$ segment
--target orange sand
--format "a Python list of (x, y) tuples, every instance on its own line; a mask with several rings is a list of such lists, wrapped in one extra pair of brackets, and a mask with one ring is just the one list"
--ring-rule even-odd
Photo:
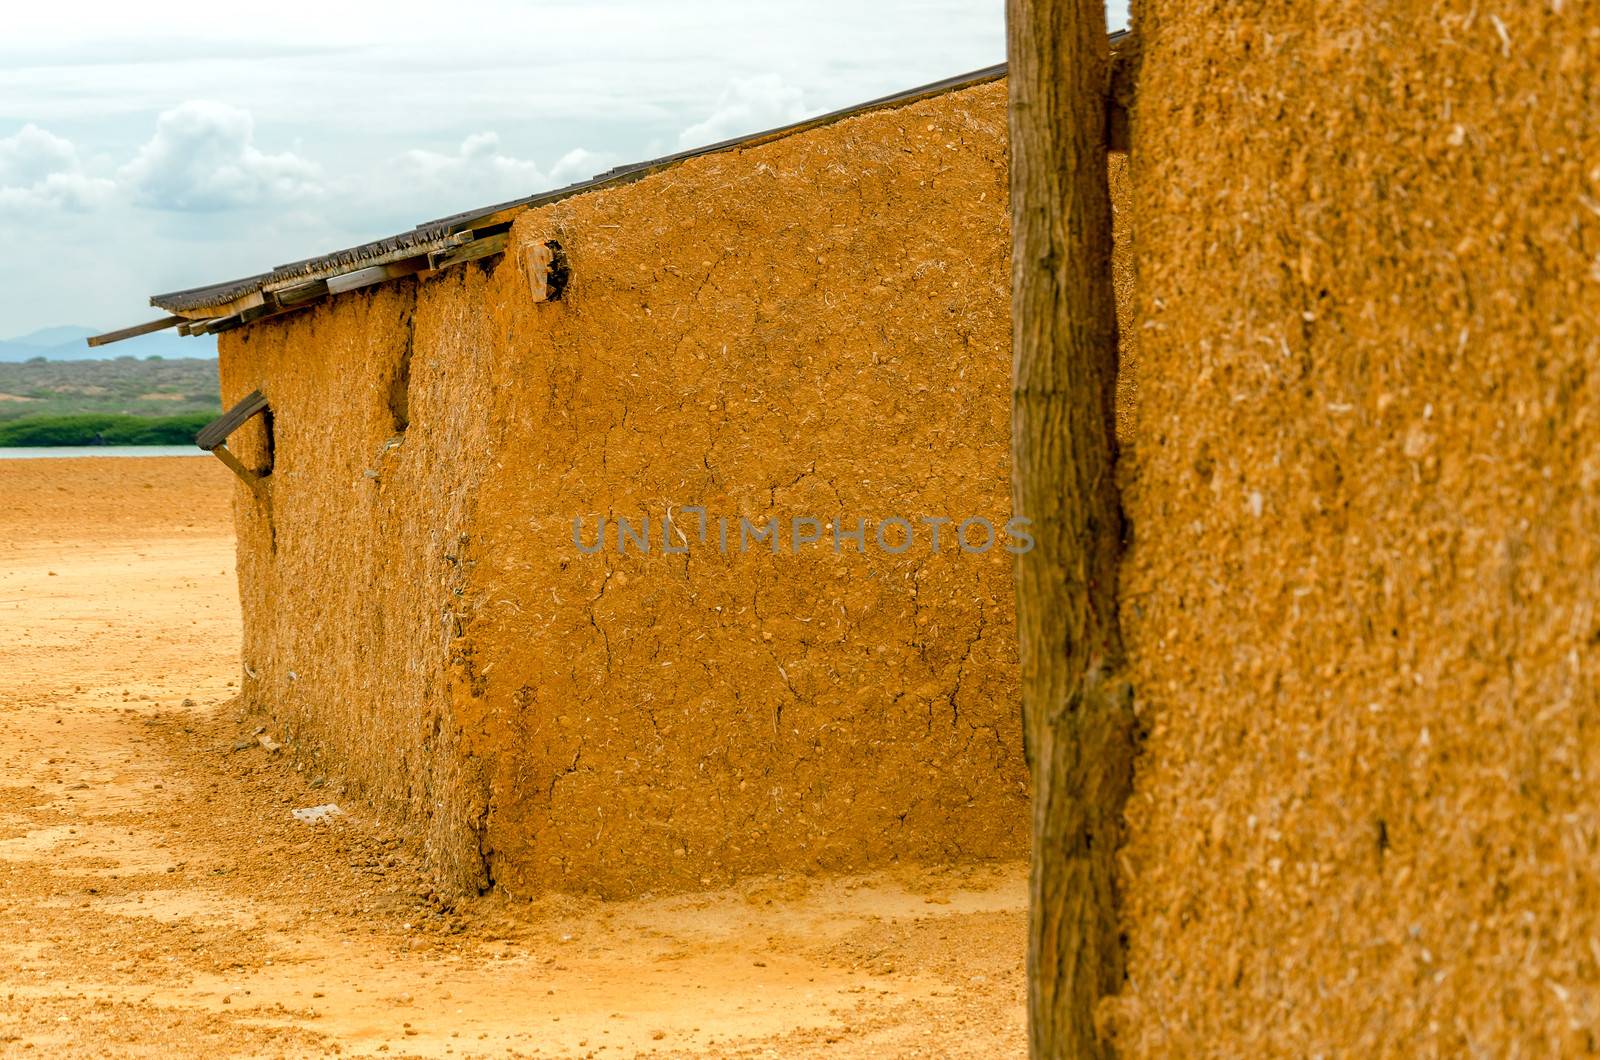
[[(1015, 1056), (1023, 1047), (1024, 872), (1021, 866), (808, 881), (767, 878), (713, 894), (609, 903), (563, 899), (523, 905), (492, 897), (459, 903), (431, 892), (412, 848), (386, 833), (365, 808), (259, 746), (233, 751), (255, 735), (233, 708), (240, 638), (226, 470), (212, 460), (182, 459), (0, 461), (0, 866), (0, 1054), (63, 1056), (119, 1055), (692, 1056)], [(294, 822), (291, 808), (341, 801), (350, 814), (329, 827)]]

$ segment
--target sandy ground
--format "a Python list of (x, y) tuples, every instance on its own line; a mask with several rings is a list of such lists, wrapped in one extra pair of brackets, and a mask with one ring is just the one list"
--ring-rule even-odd
[(0, 1056), (266, 1055), (431, 1056), (1001, 1057), (1024, 1053), (1024, 867), (908, 870), (861, 878), (754, 880), (727, 892), (611, 904), (567, 898), (513, 904), (492, 896), (458, 903), (433, 895), (409, 850), (357, 803), (332, 824), (302, 825), (290, 810), (338, 800), (337, 783), (303, 775), (254, 737), (258, 720), (239, 717), (232, 703), (239, 635), (226, 469), (211, 459), (0, 460), (0, 1032)]

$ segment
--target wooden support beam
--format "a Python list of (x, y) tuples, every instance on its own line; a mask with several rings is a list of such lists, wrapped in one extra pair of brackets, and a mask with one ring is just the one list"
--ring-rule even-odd
[(265, 295), (259, 290), (255, 290), (227, 302), (185, 310), (177, 310), (177, 315), (189, 320), (201, 320), (225, 317), (263, 304)]
[(437, 270), (475, 260), (503, 252), (509, 240), (509, 232), (499, 232), (447, 250), (434, 251), (428, 255), (428, 265), (430, 269)]
[(247, 468), (225, 445), (229, 436), (253, 416), (269, 411), (269, 402), (259, 390), (255, 390), (201, 430), (196, 437), (196, 446), (215, 456), (249, 487), (260, 499), (270, 501), (266, 491), (264, 476)]
[(427, 257), (421, 255), (386, 264), (371, 266), (327, 278), (297, 282), (266, 292), (261, 303), (250, 308), (225, 316), (189, 321), (179, 325), (179, 334), (194, 335), (219, 333), (307, 308), (328, 297), (425, 271), (428, 267)]
[(260, 476), (246, 468), (238, 458), (223, 446), (219, 445), (209, 451), (216, 457), (247, 485), (254, 492), (260, 493), (262, 481)]
[(212, 451), (224, 444), (229, 436), (251, 417), (268, 409), (270, 404), (260, 390), (255, 390), (201, 430), (196, 437), (196, 445), (203, 450)]
[(279, 315), (285, 311), (270, 303), (254, 307), (236, 314), (207, 322), (203, 333), (216, 334), (232, 330), (240, 326), (271, 316)]
[(331, 277), (326, 281), (329, 294), (336, 295), (381, 282), (388, 278), (388, 267), (379, 265), (360, 269), (347, 273)]
[(382, 265), (372, 266), (328, 278), (326, 282), (328, 294), (335, 295), (423, 271), (429, 267), (427, 257), (420, 255), (415, 257)]
[(178, 316), (169, 316), (154, 321), (87, 338), (86, 342), (89, 347), (96, 347), (164, 330), (179, 325), (185, 318)]
[(286, 308), (307, 304), (328, 296), (330, 292), (328, 281), (321, 279), (317, 279), (294, 284), (286, 287), (274, 289), (269, 292), (272, 301), (280, 308)]

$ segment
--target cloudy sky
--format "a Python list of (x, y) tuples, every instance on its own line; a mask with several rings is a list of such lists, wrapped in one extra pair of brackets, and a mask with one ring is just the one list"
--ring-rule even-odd
[[(419, 221), (573, 182), (610, 167), (766, 128), (1004, 60), (1003, 0), (457, 0), (453, 3), (350, 0), (261, 11), (177, 0), (109, 4), (60, 1), (8, 5), (0, 48), (0, 236), (11, 249), (0, 265), (0, 339), (52, 325), (121, 326), (152, 318), (148, 294), (239, 276), (409, 228)], [(1126, 0), (1110, 4), (1112, 27), (1126, 23)]]

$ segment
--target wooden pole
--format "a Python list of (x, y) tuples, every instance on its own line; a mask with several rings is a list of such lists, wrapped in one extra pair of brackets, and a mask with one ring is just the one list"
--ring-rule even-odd
[(1114, 405), (1118, 360), (1111, 264), (1112, 235), (1106, 152), (1108, 53), (1103, 0), (1008, 0), (1013, 236), (1013, 501), (1016, 514), (1031, 518), (1037, 547), (1017, 559), (1017, 600), (1025, 739), (1033, 781), (1033, 859), (1030, 884), (1029, 1003), (1031, 1056), (1038, 1058), (1101, 1058), (1112, 1051), (1095, 1033), (1095, 1004), (1119, 989), (1124, 975), (1117, 919), (1114, 870), (1135, 745), (1131, 692), (1122, 678), (1123, 650), (1117, 614), (1117, 577), (1123, 530), (1115, 471)]
[(99, 335), (89, 337), (85, 340), (89, 347), (96, 347), (152, 333), (179, 325), (186, 319), (179, 316), (169, 316), (160, 319)]

